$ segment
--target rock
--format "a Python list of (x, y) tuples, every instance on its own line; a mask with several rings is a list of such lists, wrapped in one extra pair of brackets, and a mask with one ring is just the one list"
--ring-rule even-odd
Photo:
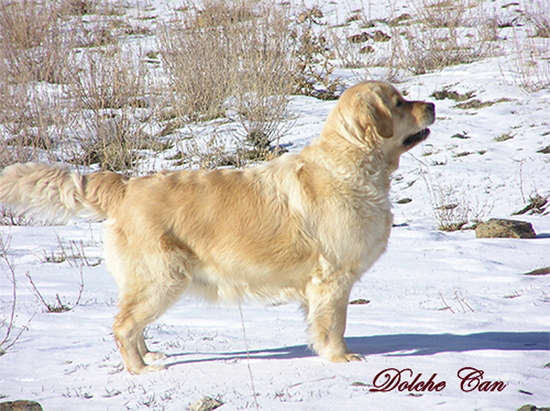
[(215, 409), (223, 405), (223, 402), (213, 398), (207, 396), (203, 396), (202, 398), (196, 401), (190, 405), (188, 409), (191, 411), (210, 411)]
[(370, 300), (362, 299), (356, 299), (349, 302), (350, 305), (365, 305), (370, 303)]
[(375, 50), (372, 46), (368, 45), (366, 46), (361, 48), (358, 53), (361, 54), (370, 54), (375, 52)]
[(524, 274), (524, 275), (533, 276), (537, 276), (546, 275), (550, 274), (550, 267), (544, 267), (542, 268), (533, 270)]
[(547, 407), (539, 408), (533, 405), (528, 404), (519, 408), (517, 411), (550, 411), (550, 407)]
[(363, 33), (354, 35), (348, 37), (347, 41), (353, 44), (363, 43), (369, 40), (370, 39), (370, 35), (368, 33), (364, 32)]
[(531, 224), (527, 222), (503, 219), (490, 219), (489, 221), (478, 224), (475, 230), (477, 238), (535, 238), (536, 234)]
[(372, 37), (375, 42), (386, 42), (390, 40), (391, 38), (389, 35), (379, 30), (377, 30), (373, 35)]
[(42, 406), (37, 402), (33, 401), (21, 400), (10, 402), (4, 402), (0, 403), (0, 411), (43, 411)]
[(412, 18), (410, 14), (406, 13), (405, 13), (391, 20), (388, 24), (391, 26), (396, 26), (400, 24), (400, 23), (404, 21), (411, 20)]

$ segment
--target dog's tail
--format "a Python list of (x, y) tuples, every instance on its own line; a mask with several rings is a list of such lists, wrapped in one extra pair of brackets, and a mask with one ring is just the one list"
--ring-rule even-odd
[(47, 165), (42, 163), (28, 163), (26, 164), (15, 164), (5, 168), (0, 175), (0, 203), (11, 206), (17, 210), (37, 212), (51, 219), (60, 219), (65, 220), (83, 211), (87, 211), (97, 218), (104, 218), (108, 216), (124, 196), (128, 179), (125, 176), (109, 172), (101, 172), (83, 176), (64, 167)]

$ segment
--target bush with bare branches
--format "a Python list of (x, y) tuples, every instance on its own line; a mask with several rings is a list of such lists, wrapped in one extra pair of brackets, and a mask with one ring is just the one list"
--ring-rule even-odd
[(58, 15), (55, 5), (50, 2), (31, 0), (14, 0), (13, 2), (0, 2), (0, 75), (9, 83), (20, 84), (31, 81), (45, 81), (51, 83), (63, 83), (67, 80), (68, 57), (67, 50), (71, 48), (72, 40), (71, 31), (64, 30)]
[(164, 25), (160, 32), (160, 43), (163, 60), (174, 92), (172, 106), (180, 122), (206, 121), (226, 116), (237, 122), (236, 135), (258, 153), (265, 151), (284, 131), (282, 124), (291, 87), (289, 80), (293, 72), (293, 62), (288, 55), (291, 42), (289, 27), (290, 21), (284, 7), (249, 1), (229, 1), (212, 0), (205, 2), (200, 10), (191, 8), (181, 15), (181, 19)]

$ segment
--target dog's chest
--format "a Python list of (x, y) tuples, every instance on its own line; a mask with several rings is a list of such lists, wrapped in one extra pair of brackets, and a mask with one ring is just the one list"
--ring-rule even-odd
[(322, 221), (319, 225), (320, 243), (321, 248), (325, 250), (324, 254), (338, 266), (345, 267), (360, 274), (367, 270), (385, 250), (389, 236), (393, 218), (391, 213), (389, 200), (382, 196), (373, 196), (364, 191), (353, 195), (348, 195), (337, 199), (332, 203), (324, 207)]
[(369, 269), (372, 265), (386, 249), (387, 244), (393, 220), (393, 216), (389, 208), (389, 201), (382, 204), (374, 205), (366, 210), (361, 210), (364, 212), (359, 212), (357, 216), (357, 231), (355, 235), (359, 247), (357, 256), (360, 263), (360, 271), (363, 272)]

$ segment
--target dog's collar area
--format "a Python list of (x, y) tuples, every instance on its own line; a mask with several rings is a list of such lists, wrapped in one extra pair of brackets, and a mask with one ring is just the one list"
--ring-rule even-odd
[(411, 147), (419, 143), (427, 138), (430, 133), (430, 129), (426, 128), (415, 134), (408, 136), (403, 142), (404, 146)]

